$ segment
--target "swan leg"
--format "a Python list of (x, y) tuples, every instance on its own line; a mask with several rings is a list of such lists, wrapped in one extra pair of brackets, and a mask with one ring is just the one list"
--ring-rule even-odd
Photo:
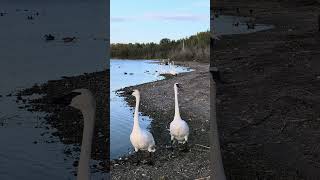
[(183, 144), (186, 144), (184, 143), (188, 142), (188, 136), (186, 136), (185, 135)]
[(140, 163), (141, 155), (140, 157), (140, 152), (138, 151), (136, 151), (136, 163), (135, 161), (136, 165), (139, 165)]
[(189, 150), (188, 141), (185, 141), (184, 143), (184, 147), (183, 151), (186, 152), (190, 151)]
[(148, 164), (150, 165), (154, 165), (153, 159), (152, 156), (152, 152), (149, 152), (149, 160)]
[[(170, 148), (172, 152), (174, 150), (174, 146), (175, 140), (171, 138), (171, 148)], [(173, 136), (172, 135), (172, 137), (173, 137)]]

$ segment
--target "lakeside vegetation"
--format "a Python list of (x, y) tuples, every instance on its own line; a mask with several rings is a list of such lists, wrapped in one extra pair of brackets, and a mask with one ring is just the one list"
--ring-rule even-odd
[(177, 40), (171, 40), (167, 38), (161, 39), (159, 43), (131, 43), (125, 44), (121, 43), (111, 44), (111, 58), (132, 59), (165, 59), (169, 58), (173, 60), (190, 61), (194, 60), (199, 61), (204, 61), (208, 62), (210, 55), (210, 30), (205, 32), (200, 32), (195, 35), (185, 38)]

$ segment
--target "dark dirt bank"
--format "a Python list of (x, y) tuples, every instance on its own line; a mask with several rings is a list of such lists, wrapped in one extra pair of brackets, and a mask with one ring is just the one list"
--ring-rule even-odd
[[(23, 90), (17, 93), (17, 102), (21, 101), (27, 104), (23, 107), (28, 109), (29, 111), (44, 112), (49, 113), (45, 117), (44, 123), (40, 125), (36, 128), (43, 128), (47, 129), (56, 128), (56, 132), (51, 135), (59, 137), (60, 141), (65, 144), (78, 144), (79, 148), (66, 149), (65, 154), (69, 156), (74, 152), (80, 152), (80, 146), (82, 138), (83, 122), (82, 116), (80, 112), (70, 107), (63, 107), (51, 103), (53, 98), (59, 97), (75, 89), (82, 88), (86, 88), (92, 91), (96, 98), (97, 110), (96, 115), (96, 119), (92, 150), (92, 158), (99, 161), (99, 164), (93, 165), (92, 169), (100, 171), (109, 172), (109, 118), (109, 70), (93, 73), (72, 77), (64, 77), (60, 80), (53, 80), (41, 85), (35, 85), (31, 88)], [(32, 95), (33, 94), (40, 94), (44, 97), (34, 100), (28, 100), (27, 96)], [(73, 164), (77, 166), (78, 159)]]
[[(112, 179), (126, 179), (130, 176), (130, 179), (194, 179), (204, 177), (208, 177), (210, 173), (209, 160), (209, 144), (208, 140), (209, 124), (209, 87), (208, 64), (190, 62), (182, 64), (197, 70), (197, 71), (179, 74), (177, 76), (154, 82), (131, 87), (124, 88), (121, 95), (125, 97), (130, 106), (134, 106), (135, 102), (134, 97), (129, 93), (133, 89), (139, 89), (141, 94), (140, 111), (144, 114), (150, 116), (153, 120), (151, 123), (151, 130), (156, 142), (157, 150), (154, 154), (154, 165), (150, 165), (146, 163), (137, 164), (135, 154), (124, 157), (120, 160), (111, 161), (111, 171)], [(189, 151), (182, 151), (182, 146), (180, 149), (176, 147), (173, 152), (170, 149), (170, 138), (168, 129), (169, 123), (173, 120), (174, 112), (174, 94), (173, 85), (177, 82), (182, 85), (182, 89), (179, 93), (179, 100), (181, 115), (189, 124), (191, 133), (189, 143)]]
[(225, 83), (218, 83), (217, 104), (217, 114), (223, 161), (227, 176), (237, 179), (248, 179), (249, 177), (293, 179), (306, 179), (311, 178), (320, 179), (320, 138), (319, 134), (320, 120), (320, 35), (317, 25), (317, 17), (320, 12), (320, 2), (310, 0), (284, 1), (260, 1), (246, 0), (244, 1), (217, 1), (210, 5), (222, 10), (223, 14), (236, 15), (236, 7), (240, 8), (240, 15), (247, 16), (251, 8), (258, 23), (274, 24), (276, 29), (244, 35), (223, 36), (220, 41), (216, 41), (212, 55), (214, 64), (221, 70), (221, 77)]

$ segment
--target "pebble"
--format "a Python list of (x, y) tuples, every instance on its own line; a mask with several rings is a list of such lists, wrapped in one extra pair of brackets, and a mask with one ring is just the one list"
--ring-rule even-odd
[(79, 163), (80, 162), (76, 160), (76, 161), (73, 162), (73, 166), (76, 167), (77, 167)]

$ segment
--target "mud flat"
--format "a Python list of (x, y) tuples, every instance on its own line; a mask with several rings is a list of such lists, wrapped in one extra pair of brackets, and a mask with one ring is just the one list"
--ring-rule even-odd
[[(65, 149), (64, 154), (71, 155), (75, 152), (80, 152), (80, 147), (82, 138), (83, 120), (80, 112), (70, 107), (63, 107), (51, 103), (52, 99), (63, 95), (75, 89), (84, 88), (90, 89), (95, 96), (97, 103), (96, 119), (92, 151), (92, 159), (97, 160), (98, 164), (93, 164), (92, 169), (105, 172), (109, 172), (109, 118), (109, 70), (92, 73), (85, 73), (84, 75), (69, 77), (64, 77), (59, 80), (51, 80), (44, 84), (38, 85), (37, 84), (30, 88), (22, 90), (16, 94), (17, 98), (17, 102), (21, 101), (26, 104), (21, 108), (25, 108), (29, 111), (40, 112), (44, 112), (48, 114), (44, 117), (44, 123), (39, 124), (39, 128), (49, 129), (54, 128), (58, 130), (51, 135), (54, 136), (59, 137), (60, 141), (66, 144), (75, 144), (79, 146), (71, 149), (69, 148)], [(37, 99), (30, 100), (27, 97), (34, 94), (44, 95)], [(77, 166), (78, 160), (75, 160), (74, 166)], [(49, 140), (48, 143), (52, 143)]]
[[(221, 148), (226, 173), (229, 178), (239, 179), (258, 178), (306, 179), (320, 177), (320, 149), (318, 143), (320, 139), (319, 133), (320, 123), (320, 52), (320, 36), (317, 25), (317, 17), (320, 12), (320, 4), (316, 1), (255, 1), (248, 0), (244, 1), (219, 1), (211, 6), (222, 10), (222, 14), (248, 16), (249, 10), (253, 9), (253, 15), (258, 23), (271, 24), (276, 27), (271, 30), (243, 35), (237, 35), (223, 36), (220, 41), (216, 41), (212, 61), (220, 69), (223, 83), (217, 82), (217, 114)], [(240, 14), (236, 14), (236, 8), (240, 8)]]
[[(157, 149), (153, 157), (153, 166), (145, 162), (137, 163), (136, 154), (125, 156), (118, 160), (111, 161), (111, 169), (112, 179), (122, 179), (126, 177), (131, 177), (134, 179), (193, 179), (203, 177), (208, 177), (210, 174), (209, 159), (209, 144), (208, 140), (209, 124), (209, 78), (208, 73), (209, 65), (204, 63), (190, 62), (180, 62), (175, 64), (190, 67), (196, 71), (182, 73), (175, 76), (154, 82), (144, 84), (125, 88), (118, 91), (119, 94), (125, 97), (130, 106), (134, 107), (135, 103), (135, 99), (131, 95), (130, 91), (134, 89), (139, 89), (141, 94), (140, 110), (142, 114), (150, 116), (152, 119), (150, 130), (155, 138)], [(176, 82), (181, 84), (182, 88), (179, 93), (179, 100), (181, 115), (188, 123), (191, 131), (189, 143), (189, 150), (184, 150), (183, 147), (174, 147), (173, 152), (171, 149), (170, 137), (168, 129), (169, 123), (173, 120), (174, 112), (174, 93), (173, 86)], [(146, 153), (144, 159), (148, 159)]]

